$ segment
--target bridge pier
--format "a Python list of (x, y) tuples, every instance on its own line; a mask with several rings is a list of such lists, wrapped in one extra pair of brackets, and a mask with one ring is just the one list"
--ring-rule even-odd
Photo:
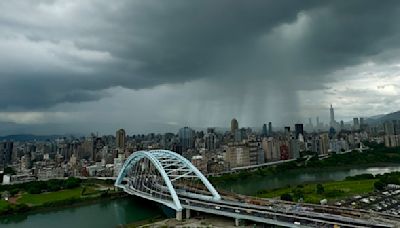
[(176, 220), (181, 221), (182, 221), (182, 211), (176, 211)]
[(236, 218), (235, 219), (235, 226), (240, 226), (240, 219)]
[(188, 219), (191, 217), (191, 210), (190, 209), (186, 209), (185, 208), (186, 214), (185, 218)]

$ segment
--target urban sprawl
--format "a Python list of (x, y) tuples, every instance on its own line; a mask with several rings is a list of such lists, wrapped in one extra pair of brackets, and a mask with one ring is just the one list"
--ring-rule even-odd
[(135, 151), (155, 149), (167, 149), (179, 153), (189, 160), (203, 173), (210, 175), (293, 160), (304, 156), (317, 155), (322, 158), (334, 153), (345, 153), (355, 150), (366, 150), (363, 142), (367, 141), (371, 142), (384, 143), (386, 147), (395, 147), (400, 145), (400, 121), (394, 120), (371, 124), (367, 124), (364, 118), (354, 118), (352, 123), (339, 122), (335, 120), (333, 107), (330, 106), (330, 124), (321, 123), (317, 117), (314, 125), (311, 119), (304, 125), (300, 123), (280, 129), (274, 128), (272, 123), (264, 124), (260, 129), (240, 128), (237, 119), (231, 119), (230, 130), (223, 131), (215, 128), (209, 128), (205, 131), (196, 131), (188, 127), (183, 127), (176, 133), (137, 135), (126, 135), (124, 128), (117, 130), (115, 136), (111, 135), (98, 136), (94, 134), (88, 137), (62, 137), (51, 140), (37, 140), (25, 141), (7, 140), (0, 143), (0, 170), (4, 170), (2, 176), (3, 184), (17, 183), (35, 180), (45, 180), (57, 178), (76, 177), (113, 177), (117, 176), (126, 158)]

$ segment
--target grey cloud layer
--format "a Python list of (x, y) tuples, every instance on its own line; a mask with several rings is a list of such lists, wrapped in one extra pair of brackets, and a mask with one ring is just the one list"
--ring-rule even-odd
[(28, 1), (18, 0), (0, 2), (0, 92), (0, 110), (21, 110), (43, 108), (65, 102), (79, 102), (99, 99), (108, 94), (103, 90), (117, 86), (135, 89), (148, 88), (163, 84), (180, 83), (202, 79), (229, 91), (242, 87), (244, 79), (251, 87), (243, 93), (253, 93), (255, 97), (266, 96), (262, 89), (275, 90), (289, 90), (282, 102), (289, 105), (295, 105), (294, 91), (323, 88), (325, 82), (335, 80), (328, 75), (338, 69), (371, 60), (380, 61), (380, 54), (387, 50), (400, 48), (400, 22), (399, 1), (251, 1), (161, 1)]

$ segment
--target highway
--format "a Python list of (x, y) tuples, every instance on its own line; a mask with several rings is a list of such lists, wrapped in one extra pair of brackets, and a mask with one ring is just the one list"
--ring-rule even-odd
[(337, 224), (341, 227), (395, 227), (394, 225), (388, 224), (381, 224), (362, 219), (324, 213), (315, 212), (305, 207), (287, 207), (284, 205), (274, 206), (276, 207), (268, 206), (262, 206), (225, 200), (213, 201), (215, 202), (196, 199), (180, 196), (184, 208), (208, 213), (217, 214), (234, 218), (244, 219), (253, 221), (290, 227), (300, 227), (295, 224), (302, 224), (308, 227), (332, 227)]
[[(183, 208), (201, 212), (229, 217), (236, 219), (241, 219), (259, 223), (270, 224), (287, 227), (331, 227), (335, 226), (346, 227), (375, 227), (379, 228), (390, 227), (400, 227), (400, 219), (392, 216), (375, 213), (347, 208), (340, 208), (325, 206), (306, 204), (295, 204), (288, 202), (277, 200), (260, 199), (236, 194), (222, 195), (222, 199), (217, 201), (201, 197), (202, 195), (186, 191), (188, 186), (186, 188), (177, 190)], [(156, 201), (164, 204), (168, 206), (168, 198), (170, 196), (166, 188), (160, 185), (147, 187), (145, 183), (143, 186), (146, 191), (154, 193), (159, 196), (163, 195), (165, 200), (156, 199), (155, 195), (148, 193), (129, 187), (123, 189), (128, 193)]]

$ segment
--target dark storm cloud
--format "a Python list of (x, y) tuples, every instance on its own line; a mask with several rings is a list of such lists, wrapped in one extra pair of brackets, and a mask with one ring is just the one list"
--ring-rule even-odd
[(263, 88), (275, 89), (284, 87), (290, 90), (283, 102), (292, 105), (296, 102), (292, 99), (295, 91), (323, 88), (325, 82), (336, 79), (327, 77), (332, 72), (341, 68), (361, 63), (391, 48), (399, 48), (400, 1), (207, 1), (53, 1), (3, 1), (0, 5), (0, 52), (0, 108), (4, 110), (18, 108), (32, 109), (45, 107), (64, 102), (78, 102), (98, 99), (107, 95), (103, 90), (116, 86), (137, 89), (147, 88), (163, 84), (180, 83), (201, 79), (221, 85), (221, 89), (240, 88), (244, 80), (255, 86), (244, 92), (264, 96)]

